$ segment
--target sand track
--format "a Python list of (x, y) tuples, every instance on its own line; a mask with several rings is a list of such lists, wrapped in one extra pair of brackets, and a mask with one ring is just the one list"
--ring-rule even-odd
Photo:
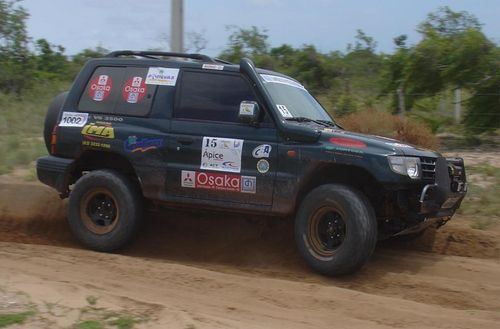
[[(0, 288), (27, 293), (35, 304), (59, 303), (75, 310), (84, 306), (86, 295), (98, 296), (100, 305), (111, 308), (122, 308), (148, 315), (149, 322), (139, 325), (145, 328), (245, 328), (420, 328), (424, 327), (447, 328), (500, 328), (500, 231), (472, 230), (464, 219), (457, 218), (439, 231), (434, 244), (427, 243), (426, 237), (415, 243), (381, 243), (368, 265), (355, 275), (338, 279), (327, 278), (314, 274), (303, 264), (294, 247), (292, 225), (286, 220), (169, 211), (148, 214), (135, 242), (117, 254), (103, 254), (81, 249), (67, 229), (64, 205), (51, 190), (37, 184), (0, 183)], [(67, 315), (56, 319), (51, 328), (68, 327), (75, 315), (68, 311)]]

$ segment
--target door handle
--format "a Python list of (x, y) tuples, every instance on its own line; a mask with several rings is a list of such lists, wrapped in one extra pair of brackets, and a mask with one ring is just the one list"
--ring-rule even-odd
[(178, 139), (177, 137), (177, 142), (183, 145), (189, 145), (193, 143), (194, 141), (194, 139), (189, 137), (179, 137)]

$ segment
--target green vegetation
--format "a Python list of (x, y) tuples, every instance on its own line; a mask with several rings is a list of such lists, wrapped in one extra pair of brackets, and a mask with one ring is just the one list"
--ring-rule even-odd
[(140, 322), (140, 321), (130, 317), (121, 317), (119, 318), (108, 322), (108, 324), (112, 326), (116, 326), (119, 329), (132, 329), (135, 325), (136, 324)]
[(500, 200), (500, 169), (485, 163), (480, 165), (467, 167), (467, 172), (469, 183), (469, 188), (468, 193), (461, 206), (459, 213), (466, 215), (473, 215), (475, 219), (471, 226), (477, 229), (486, 229), (492, 224), (500, 220), (500, 203), (497, 201)]
[(93, 320), (86, 320), (88, 321), (83, 321), (78, 323), (76, 326), (77, 329), (104, 329), (105, 327), (103, 323), (99, 321)]
[(22, 324), (30, 317), (34, 315), (34, 311), (28, 311), (26, 312), (10, 314), (0, 314), (0, 328), (3, 328), (12, 325), (18, 324), (18, 325)]

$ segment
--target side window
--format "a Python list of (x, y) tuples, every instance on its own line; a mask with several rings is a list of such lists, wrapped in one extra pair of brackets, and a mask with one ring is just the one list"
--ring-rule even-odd
[(177, 106), (174, 110), (173, 116), (177, 118), (229, 122), (237, 122), (239, 107), (241, 101), (246, 100), (255, 101), (256, 98), (249, 84), (241, 76), (234, 74), (219, 74), (203, 72), (184, 71), (182, 75), (182, 81), (178, 95), (179, 99)]
[(146, 77), (148, 71), (148, 67), (98, 67), (94, 72), (87, 85), (84, 92), (81, 96), (78, 107), (83, 112), (113, 114), (132, 116), (145, 116), (149, 113), (157, 87), (157, 85), (149, 85), (145, 83)]

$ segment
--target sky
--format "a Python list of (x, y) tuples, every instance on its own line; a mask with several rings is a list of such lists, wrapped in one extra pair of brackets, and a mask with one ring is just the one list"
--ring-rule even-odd
[[(378, 43), (377, 51), (388, 53), (394, 51), (393, 38), (404, 33), (408, 35), (410, 45), (419, 41), (419, 35), (415, 30), (417, 25), (425, 19), (428, 13), (442, 6), (449, 6), (456, 11), (464, 10), (476, 16), (483, 25), (483, 32), (494, 41), (500, 44), (500, 0), (313, 0), (184, 0), (185, 33), (201, 33), (208, 42), (207, 47), (202, 52), (212, 56), (219, 54), (226, 47), (229, 34), (227, 27), (232, 25), (244, 28), (255, 26), (267, 30), (270, 46), (289, 44), (295, 47), (310, 43), (323, 52), (339, 50), (344, 51), (349, 43), (353, 43), (357, 28), (361, 29)], [(45, 38), (50, 42), (65, 47), (67, 54), (72, 55), (86, 48), (101, 46), (110, 50), (126, 49), (141, 50), (156, 48), (169, 49), (168, 38), (170, 31), (170, 0), (24, 0), (20, 3), (31, 13), (27, 23), (29, 33), (34, 39)], [(185, 37), (185, 46), (189, 46), (189, 41)]]

